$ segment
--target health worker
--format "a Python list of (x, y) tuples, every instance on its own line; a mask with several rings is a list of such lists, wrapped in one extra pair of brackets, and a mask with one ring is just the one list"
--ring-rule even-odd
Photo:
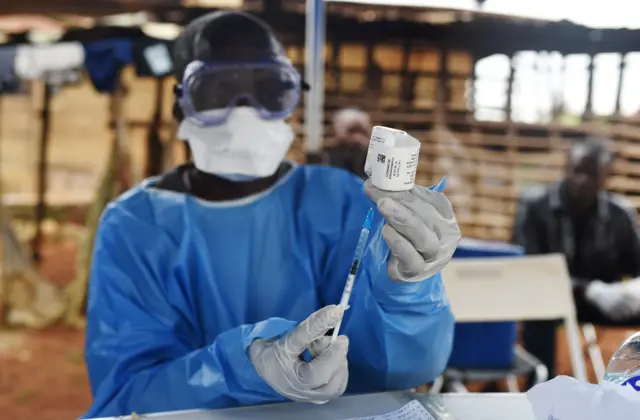
[[(86, 417), (101, 417), (192, 409), (213, 409), (285, 401), (323, 403), (344, 394), (411, 388), (435, 379), (444, 369), (451, 350), (454, 323), (439, 272), (449, 262), (461, 234), (449, 201), (437, 190), (420, 187), (401, 193), (384, 193), (346, 171), (327, 167), (298, 165), (284, 160), (295, 134), (287, 121), (299, 103), (302, 81), (267, 24), (248, 14), (227, 11), (208, 14), (190, 23), (175, 42), (173, 60), (177, 81), (174, 114), (179, 122), (178, 135), (189, 143), (194, 161), (142, 183), (108, 205), (103, 214), (95, 242), (89, 290), (86, 360), (94, 400)], [(327, 333), (344, 314), (337, 306), (346, 280), (364, 218), (371, 205), (378, 205), (372, 232), (339, 337), (333, 344)]]

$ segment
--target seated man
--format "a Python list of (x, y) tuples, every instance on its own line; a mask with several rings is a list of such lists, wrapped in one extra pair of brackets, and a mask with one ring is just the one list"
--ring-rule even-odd
[[(454, 322), (439, 273), (451, 258), (460, 235), (450, 202), (439, 192), (420, 186), (400, 193), (386, 193), (342, 170), (320, 166), (297, 165), (283, 160), (295, 136), (288, 121), (300, 98), (301, 80), (269, 26), (249, 14), (225, 11), (208, 14), (190, 23), (174, 43), (174, 69), (178, 81), (173, 111), (179, 123), (178, 136), (189, 143), (194, 163), (183, 164), (158, 178), (148, 179), (106, 206), (96, 236), (89, 289), (86, 361), (94, 400), (88, 418), (191, 409), (210, 409), (252, 405), (289, 400), (319, 404), (339, 397), (347, 390), (354, 393), (410, 388), (435, 379), (446, 366), (452, 343)], [(351, 264), (362, 224), (371, 206), (376, 208), (371, 234), (339, 336), (335, 341), (325, 334), (342, 320), (344, 309), (337, 307)]]
[(365, 178), (364, 168), (366, 159), (370, 135), (372, 127), (369, 116), (366, 112), (353, 108), (345, 108), (335, 113), (333, 120), (333, 126), (335, 134), (335, 140), (333, 144), (328, 146), (318, 155), (312, 155), (308, 156), (308, 162), (323, 163), (336, 168), (344, 169), (363, 179)]
[[(533, 190), (524, 195), (520, 202), (515, 221), (514, 242), (523, 246), (528, 254), (564, 253), (573, 282), (574, 297), (579, 321), (603, 325), (640, 325), (640, 298), (634, 288), (618, 283), (625, 277), (635, 277), (640, 275), (640, 241), (636, 229), (636, 211), (622, 199), (604, 191), (612, 160), (612, 155), (607, 141), (602, 139), (588, 139), (574, 144), (568, 153), (564, 178), (559, 182), (542, 189)], [(550, 377), (555, 375), (556, 322), (552, 321), (524, 323), (524, 347), (542, 361), (549, 369)]]

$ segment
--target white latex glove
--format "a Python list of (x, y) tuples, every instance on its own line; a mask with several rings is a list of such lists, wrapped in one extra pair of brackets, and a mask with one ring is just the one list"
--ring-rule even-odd
[(460, 239), (461, 233), (450, 202), (442, 193), (418, 185), (408, 191), (396, 192), (387, 192), (374, 187), (369, 179), (365, 184), (365, 192), (377, 205), (379, 211), (388, 223), (382, 228), (382, 234), (392, 254), (388, 264), (388, 276), (395, 281), (415, 282), (424, 280), (441, 271), (450, 260)]
[(640, 299), (633, 293), (622, 283), (616, 283), (608, 284), (596, 279), (588, 285), (585, 294), (586, 299), (598, 308), (604, 314), (608, 316), (614, 321), (618, 321), (631, 318), (637, 313), (640, 303)]
[[(260, 339), (253, 341), (248, 350), (248, 356), (260, 376), (278, 393), (294, 401), (316, 403), (320, 404), (341, 396), (345, 391), (348, 380), (348, 369), (347, 354), (349, 342), (347, 336), (340, 336), (332, 344), (330, 336), (325, 336), (326, 332), (337, 325), (344, 311), (335, 305), (331, 305), (317, 311), (284, 337), (270, 340)], [(309, 363), (302, 360), (302, 355), (306, 348), (310, 350), (312, 359)]]
[(640, 278), (636, 278), (631, 280), (622, 282), (621, 285), (624, 290), (626, 300), (632, 308), (632, 316), (636, 316), (640, 315)]

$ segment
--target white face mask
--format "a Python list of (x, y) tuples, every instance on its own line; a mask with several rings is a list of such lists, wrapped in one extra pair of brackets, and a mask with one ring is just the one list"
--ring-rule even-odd
[(285, 157), (295, 136), (291, 126), (283, 120), (264, 120), (250, 107), (237, 107), (231, 113), (226, 123), (222, 125), (205, 127), (201, 126), (187, 118), (183, 120), (178, 128), (178, 138), (187, 140), (192, 152), (194, 164), (201, 171), (213, 174), (235, 181), (247, 181), (253, 179), (267, 177), (273, 175)]

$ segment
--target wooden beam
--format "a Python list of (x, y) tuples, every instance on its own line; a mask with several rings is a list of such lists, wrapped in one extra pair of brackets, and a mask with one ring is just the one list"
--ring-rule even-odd
[(105, 3), (94, 0), (90, 1), (55, 1), (38, 0), (40, 1), (21, 2), (7, 1), (3, 2), (0, 6), (0, 14), (4, 15), (21, 14), (34, 14), (34, 12), (45, 15), (54, 14), (67, 14), (80, 15), (94, 17), (114, 14), (138, 12), (149, 8), (129, 3)]
[[(471, 21), (457, 21), (446, 25), (434, 24), (418, 20), (422, 14), (412, 11), (405, 18), (367, 21), (363, 18), (374, 9), (372, 5), (348, 5), (351, 9), (356, 8), (360, 12), (347, 14), (339, 12), (347, 6), (334, 7), (338, 4), (328, 4), (327, 33), (339, 38), (345, 42), (363, 42), (372, 34), (379, 34), (386, 39), (402, 39), (411, 38), (414, 44), (439, 44), (446, 41), (451, 49), (461, 49), (474, 52), (478, 60), (493, 54), (504, 54), (509, 55), (521, 50), (535, 50), (557, 51), (566, 54), (640, 51), (640, 30), (614, 29), (601, 29), (602, 38), (597, 42), (590, 41), (593, 29), (568, 22), (552, 22), (521, 20), (504, 17), (478, 15)], [(254, 10), (258, 16), (268, 17), (268, 23), (280, 34), (296, 34), (301, 46), (304, 41), (305, 17), (303, 13), (289, 10), (286, 8), (276, 15), (265, 16), (262, 11)], [(211, 12), (211, 9), (195, 8), (160, 8), (153, 8), (158, 21), (163, 21), (184, 25), (203, 14)], [(244, 9), (250, 11), (253, 6), (247, 5)], [(389, 6), (380, 10), (392, 10)], [(418, 10), (429, 11), (427, 7)]]
[[(564, 54), (592, 54), (614, 52), (622, 53), (640, 51), (640, 30), (616, 29), (603, 29), (598, 31), (603, 35), (597, 42), (591, 41), (593, 29), (568, 22), (550, 22), (477, 14), (472, 21), (459, 20), (446, 25), (434, 24), (424, 21), (424, 12), (429, 12), (429, 8), (406, 8), (399, 11), (387, 6), (375, 8), (370, 5), (328, 4), (327, 33), (333, 34), (346, 42), (363, 42), (369, 34), (379, 34), (386, 39), (402, 39), (411, 38), (414, 44), (439, 44), (446, 41), (451, 49), (463, 49), (474, 53), (478, 59), (494, 54), (511, 54), (521, 50), (548, 51), (558, 51)], [(75, 14), (93, 16), (146, 10), (152, 13), (157, 21), (184, 25), (196, 18), (215, 9), (182, 7), (177, 0), (157, 0), (120, 2), (103, 0), (84, 1), (80, 0), (37, 0), (28, 2), (4, 2), (0, 7), (0, 14), (31, 13), (35, 10), (45, 14)], [(251, 11), (266, 19), (280, 34), (293, 33), (303, 42), (305, 14), (280, 7), (274, 15), (279, 0), (265, 0), (270, 11), (262, 10), (263, 3), (252, 0), (246, 0), (242, 10)], [(367, 21), (363, 19), (375, 9), (375, 15), (387, 17), (381, 20)]]

